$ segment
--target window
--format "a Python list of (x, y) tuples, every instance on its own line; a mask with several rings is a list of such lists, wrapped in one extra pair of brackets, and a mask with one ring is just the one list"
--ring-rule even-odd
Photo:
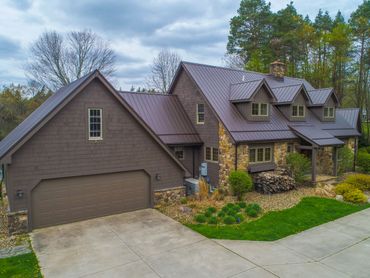
[(288, 144), (287, 147), (287, 153), (291, 153), (294, 152), (293, 144)]
[(102, 109), (97, 109), (93, 108), (95, 109), (88, 109), (88, 123), (89, 131), (88, 129), (89, 135), (89, 140), (101, 140), (103, 139), (102, 134)]
[(204, 104), (197, 104), (196, 119), (197, 124), (204, 124), (205, 120), (205, 109)]
[(335, 108), (333, 107), (325, 107), (324, 110), (324, 118), (334, 118), (334, 116)]
[(178, 147), (176, 148), (175, 149), (175, 156), (180, 160), (184, 160), (185, 156), (184, 158), (184, 149), (179, 147)]
[(219, 151), (218, 148), (208, 147), (206, 147), (205, 150), (205, 160), (208, 161), (214, 162), (218, 162)]
[(268, 104), (266, 103), (252, 103), (252, 116), (268, 116)]
[(305, 106), (303, 105), (293, 105), (292, 108), (292, 117), (304, 117), (305, 115)]
[(256, 148), (250, 148), (249, 151), (249, 162), (252, 163), (260, 163), (271, 162), (272, 160), (272, 148), (270, 147), (260, 147)]

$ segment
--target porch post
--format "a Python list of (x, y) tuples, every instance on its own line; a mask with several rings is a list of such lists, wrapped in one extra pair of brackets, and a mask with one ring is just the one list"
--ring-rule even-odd
[(334, 146), (336, 147), (333, 147), (333, 175), (336, 176), (338, 175), (338, 147)]
[(317, 168), (316, 163), (317, 149), (318, 148), (314, 147), (312, 149), (311, 164), (312, 162), (311, 166), (312, 170), (311, 171), (312, 176), (311, 180), (313, 184), (316, 184), (316, 179), (317, 171), (316, 166)]

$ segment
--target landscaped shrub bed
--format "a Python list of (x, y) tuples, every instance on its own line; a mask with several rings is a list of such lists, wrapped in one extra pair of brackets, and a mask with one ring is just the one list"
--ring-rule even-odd
[(255, 240), (270, 241), (279, 239), (305, 230), (313, 227), (370, 207), (369, 203), (358, 205), (336, 201), (332, 199), (315, 197), (305, 197), (299, 204), (291, 208), (278, 211), (272, 211), (267, 213), (255, 221), (246, 221), (238, 225), (219, 225), (197, 224), (187, 224), (187, 226), (209, 238), (243, 240)]
[(243, 222), (248, 217), (254, 218), (259, 216), (262, 211), (261, 207), (255, 203), (247, 204), (244, 202), (240, 202), (236, 203), (228, 203), (218, 210), (214, 207), (209, 207), (204, 210), (203, 213), (198, 214), (194, 217), (194, 221), (198, 223), (207, 223), (211, 225), (224, 225), (239, 224)]
[(368, 198), (364, 193), (364, 191), (366, 191), (370, 190), (370, 175), (362, 174), (354, 174), (347, 176), (343, 183), (339, 184), (335, 187), (335, 190), (336, 194), (343, 195), (343, 200), (346, 201), (354, 203), (363, 203), (367, 202)]

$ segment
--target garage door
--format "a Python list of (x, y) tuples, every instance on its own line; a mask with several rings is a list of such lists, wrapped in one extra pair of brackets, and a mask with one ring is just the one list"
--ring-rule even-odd
[(142, 171), (135, 171), (118, 173), (48, 180), (42, 181), (32, 192), (32, 227), (36, 228), (49, 226), (83, 220), (87, 219), (130, 211), (149, 207), (150, 201), (150, 183), (148, 175)]

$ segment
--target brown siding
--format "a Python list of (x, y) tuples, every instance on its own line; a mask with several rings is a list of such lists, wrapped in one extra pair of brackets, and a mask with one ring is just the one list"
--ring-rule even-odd
[(237, 107), (239, 111), (247, 120), (254, 121), (269, 121), (270, 117), (268, 116), (253, 116), (252, 113), (252, 103), (268, 103), (268, 115), (270, 115), (271, 111), (271, 104), (270, 104), (272, 100), (271, 97), (266, 90), (262, 87), (255, 95), (253, 99), (250, 102), (237, 104)]
[[(200, 162), (204, 161), (204, 146), (214, 147), (218, 148), (218, 120), (211, 109), (207, 104), (203, 97), (196, 87), (192, 80), (189, 77), (186, 72), (182, 71), (173, 89), (172, 93), (178, 96), (185, 110), (204, 144), (200, 151), (199, 160), (196, 166), (198, 168)], [(213, 185), (218, 185), (218, 175), (219, 167), (217, 163), (208, 162), (208, 174)], [(201, 125), (196, 124), (196, 103), (205, 103), (205, 123)]]
[[(144, 169), (151, 177), (151, 183), (154, 190), (178, 186), (182, 185), (183, 171), (132, 116), (98, 80), (94, 80), (26, 143), (12, 156), (12, 163), (8, 168), (8, 188), (13, 190), (10, 194), (11, 207), (13, 211), (27, 208), (30, 189), (41, 180), (45, 179), (107, 173)], [(103, 108), (103, 140), (95, 142), (88, 141), (87, 126), (87, 111), (89, 107)], [(17, 189), (21, 189), (27, 194), (24, 198), (19, 200), (13, 199)], [(158, 172), (161, 178), (158, 182), (155, 177)]]

